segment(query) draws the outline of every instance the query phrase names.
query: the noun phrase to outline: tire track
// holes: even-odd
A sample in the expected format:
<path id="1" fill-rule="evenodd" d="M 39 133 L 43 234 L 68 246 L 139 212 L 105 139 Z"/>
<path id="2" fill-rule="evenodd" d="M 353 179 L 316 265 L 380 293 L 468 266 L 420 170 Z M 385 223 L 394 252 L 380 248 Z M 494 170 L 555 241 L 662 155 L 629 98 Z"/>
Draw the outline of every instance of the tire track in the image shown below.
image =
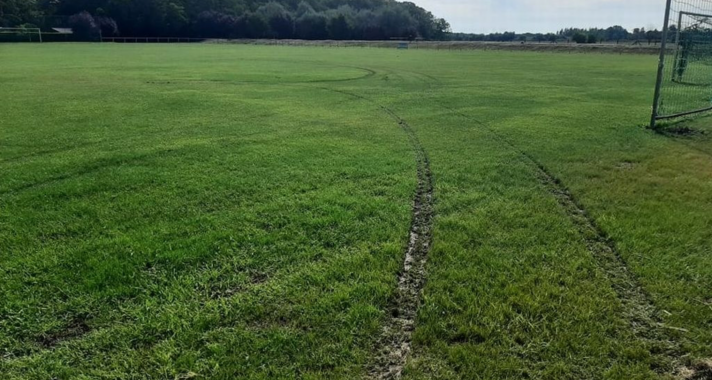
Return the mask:
<path id="1" fill-rule="evenodd" d="M 526 163 L 534 168 L 540 181 L 555 198 L 578 230 L 589 251 L 608 278 L 622 305 L 623 315 L 635 336 L 640 340 L 645 342 L 656 362 L 651 364 L 651 370 L 659 374 L 679 374 L 684 363 L 683 359 L 687 356 L 681 343 L 687 338 L 683 335 L 688 331 L 683 329 L 666 325 L 659 310 L 634 274 L 629 270 L 628 265 L 618 250 L 615 244 L 600 227 L 580 203 L 570 192 L 562 182 L 539 161 L 529 153 L 521 149 L 501 134 L 483 122 L 450 107 L 439 104 L 443 108 L 486 129 L 495 139 L 521 156 Z"/>
<path id="2" fill-rule="evenodd" d="M 131 156 L 112 157 L 96 160 L 73 171 L 32 182 L 22 184 L 13 188 L 5 189 L 0 190 L 0 197 L 12 194 L 18 194 L 25 191 L 32 190 L 60 182 L 74 179 L 99 172 L 106 169 L 124 166 L 125 165 L 134 165 L 152 161 L 157 158 L 179 155 L 186 148 L 169 148 L 146 153 L 142 153 Z"/>
<path id="3" fill-rule="evenodd" d="M 220 83 L 239 85 L 246 84 L 273 85 L 277 86 L 292 85 L 301 85 L 350 82 L 365 80 L 375 76 L 377 72 L 371 69 L 353 66 L 333 66 L 337 68 L 348 68 L 362 71 L 364 74 L 360 76 L 343 78 L 306 80 L 300 81 L 282 81 L 278 82 L 270 81 L 231 80 L 229 79 L 176 79 L 168 81 L 157 81 L 153 80 L 144 82 L 145 84 L 160 85 L 182 84 L 201 83 Z"/>
<path id="4" fill-rule="evenodd" d="M 402 119 L 389 109 L 381 107 L 395 119 L 406 133 L 415 151 L 417 164 L 417 188 L 413 204 L 413 211 L 409 241 L 406 251 L 402 270 L 398 279 L 398 294 L 391 306 L 391 317 L 386 325 L 378 342 L 379 351 L 374 365 L 369 370 L 369 377 L 376 379 L 399 379 L 412 349 L 412 335 L 415 328 L 417 313 L 421 303 L 421 295 L 426 279 L 426 273 L 425 266 L 432 243 L 432 234 L 434 218 L 434 183 L 428 156 L 411 127 Z"/>
<path id="5" fill-rule="evenodd" d="M 541 162 L 485 123 L 449 106 L 439 103 L 440 107 L 460 117 L 473 122 L 482 127 L 498 141 L 520 155 L 528 165 L 533 166 L 540 181 L 554 197 L 567 214 L 576 227 L 597 264 L 605 273 L 623 306 L 623 316 L 629 324 L 634 335 L 646 344 L 652 356 L 658 360 L 650 368 L 660 374 L 673 374 L 685 379 L 698 380 L 700 374 L 712 373 L 710 366 L 704 363 L 693 366 L 688 360 L 684 362 L 686 355 L 682 345 L 687 331 L 683 329 L 666 325 L 661 312 L 655 305 L 651 298 L 631 271 L 614 243 L 598 225 L 581 204 L 570 192 L 559 178 L 549 171 Z M 411 72 L 423 77 L 422 82 L 428 86 L 428 90 L 442 83 L 437 78 L 417 72 Z"/>
<path id="6" fill-rule="evenodd" d="M 421 303 L 421 295 L 426 279 L 425 265 L 432 243 L 432 234 L 434 218 L 434 180 L 427 153 L 410 125 L 391 109 L 364 96 L 338 89 L 323 87 L 317 87 L 323 90 L 339 93 L 368 102 L 376 106 L 394 120 L 406 134 L 416 156 L 417 172 L 417 185 L 412 208 L 412 218 L 408 242 L 401 271 L 398 277 L 398 292 L 389 305 L 389 318 L 385 325 L 377 342 L 376 351 L 373 361 L 367 368 L 367 377 L 371 379 L 400 379 L 407 360 L 412 350 L 412 335 L 415 328 L 417 313 Z"/>

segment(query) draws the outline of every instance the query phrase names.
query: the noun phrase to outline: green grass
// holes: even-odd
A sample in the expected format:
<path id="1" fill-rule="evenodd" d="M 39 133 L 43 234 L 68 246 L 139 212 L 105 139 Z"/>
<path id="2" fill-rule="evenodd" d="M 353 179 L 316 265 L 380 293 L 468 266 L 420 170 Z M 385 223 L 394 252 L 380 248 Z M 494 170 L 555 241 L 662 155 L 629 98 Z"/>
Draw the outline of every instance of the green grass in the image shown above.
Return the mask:
<path id="1" fill-rule="evenodd" d="M 665 73 L 663 77 L 659 114 L 663 116 L 668 116 L 695 110 L 706 109 L 710 107 L 710 101 L 712 98 L 712 64 L 705 61 L 694 61 L 689 63 L 682 76 L 678 77 L 675 70 L 675 64 L 674 57 L 668 57 Z"/>
<path id="2" fill-rule="evenodd" d="M 653 342 L 632 328 L 624 301 L 567 208 L 563 207 L 535 164 L 555 177 L 609 239 L 679 345 L 677 367 L 712 358 L 712 146 L 708 139 L 686 140 L 647 131 L 656 60 L 651 56 L 493 52 L 457 52 L 202 45 L 29 44 L 0 46 L 0 374 L 9 379 L 80 378 L 266 378 L 350 379 L 365 376 L 396 289 L 408 236 L 416 177 L 416 157 L 405 133 L 380 106 L 393 110 L 413 128 L 429 157 L 435 181 L 436 217 L 425 288 L 414 337 L 414 351 L 405 370 L 406 379 L 670 379 L 675 371 Z"/>

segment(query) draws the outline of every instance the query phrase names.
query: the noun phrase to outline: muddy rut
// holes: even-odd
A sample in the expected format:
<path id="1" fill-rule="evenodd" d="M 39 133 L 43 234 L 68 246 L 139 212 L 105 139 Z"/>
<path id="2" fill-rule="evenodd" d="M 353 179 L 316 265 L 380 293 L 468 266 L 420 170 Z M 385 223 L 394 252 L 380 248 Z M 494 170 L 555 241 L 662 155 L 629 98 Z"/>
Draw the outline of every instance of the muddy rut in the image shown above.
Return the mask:
<path id="1" fill-rule="evenodd" d="M 413 204 L 412 220 L 408 244 L 406 250 L 403 266 L 398 278 L 398 292 L 390 307 L 390 317 L 385 325 L 378 343 L 380 350 L 377 354 L 375 362 L 369 370 L 369 377 L 376 379 L 399 379 L 412 347 L 412 335 L 426 277 L 425 265 L 432 243 L 432 234 L 434 215 L 433 178 L 427 155 L 410 126 L 405 121 L 389 110 L 385 109 L 399 124 L 406 133 L 416 154 L 417 168 L 417 188 Z"/>
<path id="2" fill-rule="evenodd" d="M 412 338 L 418 309 L 421 303 L 421 295 L 426 279 L 425 265 L 432 243 L 432 234 L 434 218 L 434 180 L 428 156 L 412 127 L 402 118 L 391 109 L 366 97 L 343 90 L 319 86 L 320 89 L 342 94 L 371 103 L 376 106 L 396 122 L 406 134 L 414 152 L 417 166 L 417 185 L 412 207 L 412 218 L 408 242 L 405 252 L 403 265 L 398 277 L 398 289 L 388 308 L 389 316 L 377 341 L 375 356 L 372 362 L 367 368 L 367 377 L 371 379 L 399 379 L 412 349 Z"/>

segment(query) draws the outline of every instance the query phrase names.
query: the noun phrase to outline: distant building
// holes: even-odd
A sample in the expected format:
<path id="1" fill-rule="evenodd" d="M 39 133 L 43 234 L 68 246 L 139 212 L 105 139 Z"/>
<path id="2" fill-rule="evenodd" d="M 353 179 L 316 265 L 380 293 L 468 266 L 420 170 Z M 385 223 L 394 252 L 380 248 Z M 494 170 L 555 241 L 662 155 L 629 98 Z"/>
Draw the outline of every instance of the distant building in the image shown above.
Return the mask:
<path id="1" fill-rule="evenodd" d="M 60 34 L 73 34 L 73 30 L 70 28 L 52 28 L 52 30 Z"/>

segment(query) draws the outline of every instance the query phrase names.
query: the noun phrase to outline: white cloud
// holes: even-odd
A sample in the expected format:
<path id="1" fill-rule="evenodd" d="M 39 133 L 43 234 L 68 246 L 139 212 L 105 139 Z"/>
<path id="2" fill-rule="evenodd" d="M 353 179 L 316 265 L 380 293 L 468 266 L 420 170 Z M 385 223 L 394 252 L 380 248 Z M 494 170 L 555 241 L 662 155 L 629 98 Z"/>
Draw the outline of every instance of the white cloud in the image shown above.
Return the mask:
<path id="1" fill-rule="evenodd" d="M 437 17 L 442 17 L 451 22 L 454 31 L 473 32 L 501 32 L 506 31 L 529 32 L 547 32 L 554 31 L 567 27 L 607 27 L 613 25 L 622 25 L 628 28 L 641 27 L 661 27 L 664 10 L 664 1 L 638 0 L 411 0 L 434 13 Z"/>

